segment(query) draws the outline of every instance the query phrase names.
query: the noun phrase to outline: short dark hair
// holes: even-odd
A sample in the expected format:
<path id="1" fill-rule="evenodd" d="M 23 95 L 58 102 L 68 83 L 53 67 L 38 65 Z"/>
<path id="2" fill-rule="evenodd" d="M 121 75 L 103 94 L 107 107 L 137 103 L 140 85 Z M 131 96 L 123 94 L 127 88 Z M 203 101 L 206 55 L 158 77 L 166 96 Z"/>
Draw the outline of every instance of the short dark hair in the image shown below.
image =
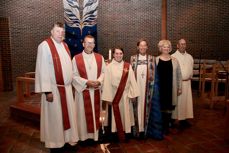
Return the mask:
<path id="1" fill-rule="evenodd" d="M 84 41 L 82 42 L 84 42 L 86 38 L 91 38 L 95 40 L 95 38 L 91 35 L 87 35 L 84 37 Z"/>
<path id="2" fill-rule="evenodd" d="M 53 24 L 52 29 L 56 26 L 57 27 L 59 27 L 64 28 L 64 24 L 60 22 L 57 22 Z"/>
<path id="3" fill-rule="evenodd" d="M 122 47 L 115 47 L 113 48 L 112 49 L 112 54 L 116 53 L 115 52 L 115 49 L 117 49 L 121 50 L 124 55 L 124 51 Z"/>
<path id="4" fill-rule="evenodd" d="M 186 42 L 186 39 L 182 38 L 178 40 L 177 43 L 178 44 L 180 44 L 180 41 L 183 40 Z"/>

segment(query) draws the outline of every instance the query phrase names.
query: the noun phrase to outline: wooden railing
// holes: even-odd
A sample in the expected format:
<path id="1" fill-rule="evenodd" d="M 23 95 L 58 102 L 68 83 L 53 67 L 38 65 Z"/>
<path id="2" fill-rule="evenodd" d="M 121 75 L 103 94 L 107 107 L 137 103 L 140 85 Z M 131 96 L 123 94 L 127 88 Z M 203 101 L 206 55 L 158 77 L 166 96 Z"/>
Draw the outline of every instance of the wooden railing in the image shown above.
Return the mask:
<path id="1" fill-rule="evenodd" d="M 31 95 L 30 86 L 31 88 L 31 83 L 27 82 L 25 84 L 25 95 L 29 97 Z M 35 72 L 28 72 L 23 75 L 27 78 L 35 78 Z M 34 84 L 34 83 L 33 82 L 33 84 Z"/>
<path id="2" fill-rule="evenodd" d="M 10 106 L 11 114 L 12 116 L 25 118 L 34 121 L 40 121 L 40 94 L 36 94 L 34 93 L 35 81 L 35 73 L 33 72 L 27 72 L 29 73 L 25 73 L 24 76 L 16 78 L 16 84 L 17 98 L 15 102 Z"/>
<path id="3" fill-rule="evenodd" d="M 24 77 L 17 77 L 16 80 L 17 96 L 17 103 L 25 102 L 24 101 L 24 97 L 27 96 L 25 97 L 30 97 L 31 95 L 31 88 L 32 84 L 34 87 L 35 79 L 35 72 L 28 72 L 24 74 Z"/>
<path id="4" fill-rule="evenodd" d="M 18 103 L 24 102 L 24 98 L 25 94 L 26 96 L 30 96 L 31 94 L 30 89 L 30 85 L 35 83 L 35 78 L 27 77 L 17 77 L 16 80 L 17 96 L 17 103 Z"/>

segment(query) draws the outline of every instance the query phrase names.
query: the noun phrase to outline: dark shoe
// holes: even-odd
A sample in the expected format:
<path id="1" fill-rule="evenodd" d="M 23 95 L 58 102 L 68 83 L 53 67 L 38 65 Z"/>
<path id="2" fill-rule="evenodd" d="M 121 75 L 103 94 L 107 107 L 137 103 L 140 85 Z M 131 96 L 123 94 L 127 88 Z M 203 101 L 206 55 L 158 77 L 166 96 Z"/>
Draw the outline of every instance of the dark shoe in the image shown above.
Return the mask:
<path id="1" fill-rule="evenodd" d="M 76 145 L 71 145 L 67 143 L 66 143 L 64 147 L 64 151 L 72 151 L 76 152 L 78 150 L 78 146 Z"/>
<path id="2" fill-rule="evenodd" d="M 146 137 L 144 132 L 140 132 L 138 140 L 139 139 L 140 140 L 144 140 Z"/>
<path id="3" fill-rule="evenodd" d="M 179 127 L 182 129 L 188 128 L 192 126 L 191 123 L 190 123 L 186 120 L 182 120 L 180 121 L 179 122 Z"/>
<path id="4" fill-rule="evenodd" d="M 64 149 L 62 148 L 50 148 L 50 153 L 64 153 Z"/>
<path id="5" fill-rule="evenodd" d="M 165 128 L 167 129 L 164 129 L 163 134 L 165 135 L 169 135 L 170 133 L 169 128 Z"/>
<path id="6" fill-rule="evenodd" d="M 116 143 L 120 142 L 119 141 L 118 134 L 116 133 L 111 133 L 110 137 L 110 141 Z"/>
<path id="7" fill-rule="evenodd" d="M 186 121 L 186 127 L 189 128 L 193 125 L 189 122 L 187 121 Z"/>

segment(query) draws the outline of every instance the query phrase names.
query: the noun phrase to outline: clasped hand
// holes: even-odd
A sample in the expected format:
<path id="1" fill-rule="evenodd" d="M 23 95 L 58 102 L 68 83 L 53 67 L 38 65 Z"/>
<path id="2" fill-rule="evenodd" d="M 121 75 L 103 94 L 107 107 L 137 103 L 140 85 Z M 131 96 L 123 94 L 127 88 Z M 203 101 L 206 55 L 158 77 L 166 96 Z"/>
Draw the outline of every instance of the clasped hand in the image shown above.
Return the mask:
<path id="1" fill-rule="evenodd" d="M 98 81 L 96 81 L 88 80 L 86 84 L 88 86 L 86 87 L 93 88 L 98 88 L 100 86 L 100 82 Z"/>

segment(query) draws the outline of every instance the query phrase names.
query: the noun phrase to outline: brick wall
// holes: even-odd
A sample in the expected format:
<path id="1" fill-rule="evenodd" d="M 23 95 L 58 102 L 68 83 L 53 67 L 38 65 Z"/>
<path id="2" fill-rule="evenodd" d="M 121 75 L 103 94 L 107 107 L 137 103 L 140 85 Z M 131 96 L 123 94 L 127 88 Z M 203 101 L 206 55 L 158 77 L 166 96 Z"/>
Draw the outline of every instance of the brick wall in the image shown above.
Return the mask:
<path id="1" fill-rule="evenodd" d="M 13 86 L 12 85 L 12 75 L 11 58 L 10 41 L 9 23 L 9 22 L 8 18 L 4 18 L 0 17 L 0 91 L 8 91 L 12 90 Z"/>
<path id="2" fill-rule="evenodd" d="M 203 1 L 197 0 L 168 0 L 168 38 L 172 40 L 174 47 L 174 51 L 176 48 L 175 44 L 177 40 L 182 37 L 186 38 L 188 41 L 188 50 L 194 57 L 198 58 L 198 57 L 214 59 L 227 60 L 229 59 L 229 42 L 228 44 L 229 36 L 229 2 L 226 0 L 219 1 L 211 0 L 201 0 Z"/>
<path id="3" fill-rule="evenodd" d="M 124 48 L 124 58 L 129 61 L 130 56 L 136 53 L 137 43 L 140 37 L 146 38 L 149 42 L 149 50 L 151 54 L 157 54 L 157 44 L 160 39 L 161 31 L 161 0 L 117 0 L 113 1 L 109 0 L 100 0 L 98 12 L 98 47 L 101 53 L 103 53 L 104 57 L 108 58 L 108 49 L 116 46 L 120 46 Z"/>
<path id="4" fill-rule="evenodd" d="M 34 71 L 35 67 L 37 47 L 39 43 L 41 43 L 44 39 L 50 35 L 51 26 L 54 22 L 59 21 L 64 22 L 63 15 L 63 6 L 61 0 L 56 1 L 50 0 L 13 0 L 9 1 L 7 0 L 5 1 L 1 1 L 0 8 L 0 17 L 9 17 L 10 21 L 11 46 L 12 73 L 13 77 L 13 81 L 15 81 L 16 76 L 19 76 L 25 73 L 25 72 Z"/>

